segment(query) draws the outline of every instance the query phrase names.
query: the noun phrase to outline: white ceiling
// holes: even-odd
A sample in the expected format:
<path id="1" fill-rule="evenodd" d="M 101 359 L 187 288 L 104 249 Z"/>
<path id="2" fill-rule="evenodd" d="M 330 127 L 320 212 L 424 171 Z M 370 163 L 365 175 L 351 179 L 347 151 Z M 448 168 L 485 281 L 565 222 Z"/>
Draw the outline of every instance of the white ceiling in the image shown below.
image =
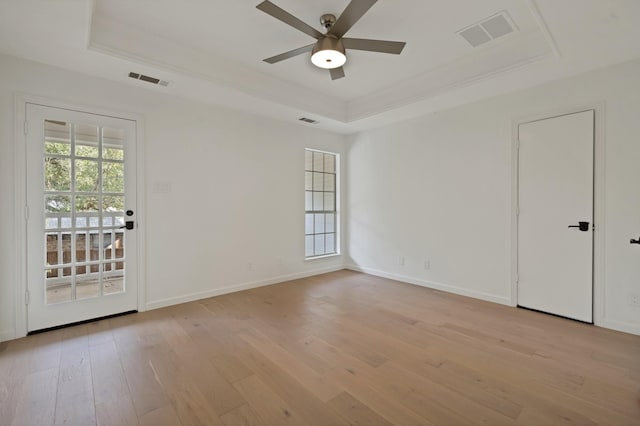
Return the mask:
<path id="1" fill-rule="evenodd" d="M 347 133 L 538 84 L 593 69 L 640 57 L 640 0 L 379 0 L 346 35 L 350 37 L 407 41 L 407 46 L 400 56 L 348 50 L 345 79 L 331 81 L 327 71 L 314 68 L 306 54 L 270 66 L 261 59 L 312 43 L 313 39 L 254 8 L 261 0 L 94 0 L 7 0 L 0 2 L 0 51 L 6 53 L 158 91 L 291 121 L 303 116 L 319 120 L 317 127 Z M 501 11 L 506 11 L 517 25 L 517 31 L 474 49 L 455 32 Z M 324 13 L 340 14 L 349 0 L 272 0 L 278 5 L 321 31 L 318 17 Z M 169 87 L 159 87 L 126 78 L 129 71 L 140 72 L 170 81 Z"/>

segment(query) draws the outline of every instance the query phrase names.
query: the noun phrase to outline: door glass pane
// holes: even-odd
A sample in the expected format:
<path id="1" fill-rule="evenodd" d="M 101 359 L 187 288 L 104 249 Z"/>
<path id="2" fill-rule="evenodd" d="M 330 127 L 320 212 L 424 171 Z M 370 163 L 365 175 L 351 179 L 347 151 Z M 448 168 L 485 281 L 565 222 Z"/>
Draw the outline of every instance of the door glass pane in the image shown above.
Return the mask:
<path id="1" fill-rule="evenodd" d="M 71 127 L 69 123 L 61 122 L 59 121 L 45 120 L 44 126 L 45 148 L 45 154 L 56 154 L 69 156 L 71 153 Z"/>
<path id="2" fill-rule="evenodd" d="M 47 278 L 56 277 L 58 276 L 58 269 L 50 266 L 57 265 L 61 262 L 61 253 L 58 246 L 60 234 L 58 233 L 47 233 L 45 245 L 46 245 L 46 258 L 47 274 Z"/>
<path id="3" fill-rule="evenodd" d="M 98 212 L 99 204 L 99 198 L 94 196 L 76 196 L 76 203 L 75 207 L 77 212 Z"/>
<path id="4" fill-rule="evenodd" d="M 98 192 L 99 188 L 99 180 L 98 169 L 99 171 L 98 161 L 88 160 L 75 160 L 75 190 L 81 192 Z"/>
<path id="5" fill-rule="evenodd" d="M 118 160 L 123 160 L 124 158 L 124 150 L 121 148 L 113 148 L 105 147 L 103 153 L 103 159 Z"/>
<path id="6" fill-rule="evenodd" d="M 90 235 L 90 242 L 89 246 L 90 254 L 90 260 L 95 261 L 102 260 L 101 255 L 102 250 L 101 249 L 100 235 L 93 231 Z"/>
<path id="7" fill-rule="evenodd" d="M 71 158 L 45 157 L 44 163 L 45 173 L 45 191 L 69 191 L 71 188 Z"/>
<path id="8" fill-rule="evenodd" d="M 45 198 L 45 209 L 47 213 L 71 212 L 71 197 L 67 195 L 46 195 Z"/>
<path id="9" fill-rule="evenodd" d="M 99 129 L 97 126 L 80 124 L 74 124 L 75 136 L 75 155 L 78 157 L 88 157 L 97 158 L 99 150 Z"/>
<path id="10" fill-rule="evenodd" d="M 124 163 L 103 162 L 103 192 L 124 192 Z"/>
<path id="11" fill-rule="evenodd" d="M 97 143 L 95 146 L 86 144 L 82 144 L 76 141 L 76 157 L 82 157 L 97 158 L 99 154 L 98 149 Z"/>
<path id="12" fill-rule="evenodd" d="M 107 213 L 111 213 L 124 212 L 124 196 L 103 196 L 103 212 Z"/>
<path id="13" fill-rule="evenodd" d="M 86 273 L 87 268 L 86 265 L 76 266 L 76 298 L 77 300 L 100 296 L 100 278 L 99 274 Z"/>
<path id="14" fill-rule="evenodd" d="M 64 233 L 61 235 L 62 239 L 61 241 L 62 263 L 65 264 L 70 264 L 72 261 L 72 248 L 71 233 Z M 64 275 L 70 275 L 70 268 L 65 268 Z"/>
<path id="15" fill-rule="evenodd" d="M 72 289 L 71 278 L 72 277 L 68 276 L 64 278 L 48 279 L 46 286 L 46 302 L 49 304 L 58 303 L 72 300 Z"/>
<path id="16" fill-rule="evenodd" d="M 75 262 L 83 262 L 87 261 L 87 254 L 86 233 L 76 233 L 75 236 L 76 236 L 75 247 L 76 257 Z"/>

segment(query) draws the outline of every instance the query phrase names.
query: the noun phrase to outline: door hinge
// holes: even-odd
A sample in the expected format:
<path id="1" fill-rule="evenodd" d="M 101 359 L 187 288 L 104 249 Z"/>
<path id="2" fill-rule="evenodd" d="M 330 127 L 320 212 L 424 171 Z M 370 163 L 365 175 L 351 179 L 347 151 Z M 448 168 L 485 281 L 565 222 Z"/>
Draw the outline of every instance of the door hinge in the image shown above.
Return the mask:
<path id="1" fill-rule="evenodd" d="M 29 206 L 27 205 L 25 205 L 24 212 L 24 216 L 25 220 L 29 221 Z"/>
<path id="2" fill-rule="evenodd" d="M 27 135 L 28 135 L 28 122 L 26 119 L 24 122 L 24 134 Z"/>
<path id="3" fill-rule="evenodd" d="M 30 294 L 29 290 L 26 290 L 25 293 L 25 305 L 29 305 L 30 299 Z"/>

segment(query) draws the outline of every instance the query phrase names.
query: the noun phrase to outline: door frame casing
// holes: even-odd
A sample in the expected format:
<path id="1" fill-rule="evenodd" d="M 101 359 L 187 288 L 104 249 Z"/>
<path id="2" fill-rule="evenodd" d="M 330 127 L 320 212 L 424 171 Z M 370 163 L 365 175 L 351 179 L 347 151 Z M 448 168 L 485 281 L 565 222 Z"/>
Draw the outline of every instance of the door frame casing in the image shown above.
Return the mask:
<path id="1" fill-rule="evenodd" d="M 144 121 L 141 115 L 111 110 L 99 107 L 69 103 L 44 97 L 22 93 L 14 93 L 14 216 L 15 220 L 14 235 L 15 257 L 14 261 L 15 293 L 15 338 L 27 336 L 27 307 L 26 303 L 27 285 L 27 213 L 26 209 L 27 191 L 27 135 L 25 131 L 26 114 L 27 104 L 34 104 L 43 106 L 123 119 L 135 122 L 136 128 L 136 177 L 137 217 L 142 219 L 137 220 L 137 258 L 138 262 L 137 273 L 138 290 L 137 299 L 137 311 L 145 311 L 146 292 L 145 223 L 144 164 Z"/>
<path id="2" fill-rule="evenodd" d="M 605 141 L 606 105 L 604 101 L 598 101 L 580 105 L 562 108 L 514 118 L 512 122 L 511 167 L 511 257 L 510 280 L 510 306 L 517 306 L 518 298 L 518 225 L 519 185 L 519 125 L 527 123 L 592 110 L 594 111 L 594 146 L 593 215 L 594 226 L 593 239 L 593 325 L 603 326 L 604 318 L 605 255 Z"/>

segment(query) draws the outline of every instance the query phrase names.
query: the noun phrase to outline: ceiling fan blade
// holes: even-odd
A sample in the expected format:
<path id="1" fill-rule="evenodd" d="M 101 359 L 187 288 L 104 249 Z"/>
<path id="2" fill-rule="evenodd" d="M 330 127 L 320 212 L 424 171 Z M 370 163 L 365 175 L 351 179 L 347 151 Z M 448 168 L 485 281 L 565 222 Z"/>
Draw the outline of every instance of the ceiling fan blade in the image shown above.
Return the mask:
<path id="1" fill-rule="evenodd" d="M 345 77 L 345 74 L 343 66 L 338 68 L 330 69 L 329 72 L 330 70 L 331 79 L 334 80 L 339 79 Z"/>
<path id="2" fill-rule="evenodd" d="M 401 42 L 381 40 L 347 38 L 343 38 L 342 41 L 346 49 L 359 50 L 393 54 L 400 54 L 405 46 L 407 42 Z"/>
<path id="3" fill-rule="evenodd" d="M 352 0 L 331 28 L 330 33 L 339 38 L 343 37 L 352 26 L 378 1 L 376 0 Z"/>
<path id="4" fill-rule="evenodd" d="M 316 39 L 324 38 L 324 35 L 309 25 L 289 13 L 267 0 L 266 0 L 256 6 L 256 8 L 289 25 L 303 32 Z"/>
<path id="5" fill-rule="evenodd" d="M 285 60 L 304 53 L 311 51 L 316 44 L 311 44 L 306 46 L 299 48 L 268 58 L 262 61 L 272 64 Z"/>

